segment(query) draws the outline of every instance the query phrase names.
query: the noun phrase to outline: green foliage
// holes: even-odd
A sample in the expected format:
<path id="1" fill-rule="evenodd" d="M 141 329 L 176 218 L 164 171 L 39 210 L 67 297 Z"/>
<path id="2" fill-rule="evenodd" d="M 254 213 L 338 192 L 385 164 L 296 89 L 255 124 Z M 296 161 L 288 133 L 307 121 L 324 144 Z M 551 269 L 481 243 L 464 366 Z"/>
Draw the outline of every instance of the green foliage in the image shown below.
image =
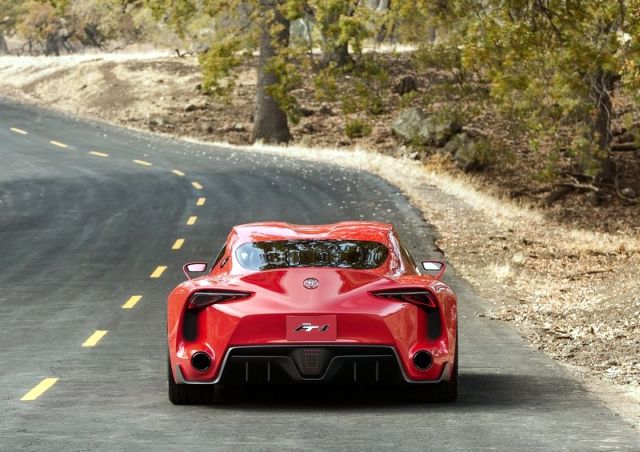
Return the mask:
<path id="1" fill-rule="evenodd" d="M 579 146 L 577 153 L 587 155 L 583 162 L 585 171 L 591 171 L 593 161 L 601 161 L 606 157 L 608 126 L 611 116 L 610 100 L 618 79 L 624 87 L 640 87 L 639 44 L 640 0 L 570 2 L 565 0 L 550 0 L 543 2 L 535 0 L 455 0 L 444 2 L 419 0 L 396 6 L 396 13 L 406 18 L 416 14 L 430 19 L 423 27 L 424 35 L 430 26 L 439 30 L 436 45 L 425 39 L 415 41 L 426 49 L 422 52 L 423 63 L 451 72 L 461 86 L 468 82 L 468 74 L 478 74 L 487 84 L 491 98 L 500 109 L 517 121 L 539 125 L 536 130 L 550 137 L 557 132 L 557 125 L 589 129 L 583 136 L 591 146 Z"/>
<path id="2" fill-rule="evenodd" d="M 242 60 L 241 56 L 242 42 L 236 39 L 228 39 L 213 43 L 207 52 L 199 56 L 199 60 L 203 73 L 203 91 L 217 94 L 222 96 L 229 95 L 235 86 L 234 79 L 231 75 L 234 68 L 241 64 Z"/>
<path id="3" fill-rule="evenodd" d="M 33 0 L 24 3 L 19 10 L 16 26 L 16 30 L 19 35 L 30 41 L 45 41 L 50 37 L 55 35 L 64 27 L 59 11 L 55 2 L 41 1 Z"/>
<path id="4" fill-rule="evenodd" d="M 294 56 L 287 52 L 281 52 L 267 63 L 267 69 L 276 75 L 277 79 L 277 83 L 268 88 L 269 95 L 275 99 L 283 110 L 287 113 L 288 117 L 294 124 L 299 122 L 300 117 L 298 111 L 298 106 L 297 99 L 293 93 L 293 90 L 301 86 L 302 80 L 302 76 L 295 62 L 296 60 Z"/>
<path id="5" fill-rule="evenodd" d="M 360 138 L 371 135 L 372 129 L 369 123 L 359 118 L 354 119 L 347 119 L 345 126 L 345 133 L 347 137 L 351 139 L 356 138 Z"/>

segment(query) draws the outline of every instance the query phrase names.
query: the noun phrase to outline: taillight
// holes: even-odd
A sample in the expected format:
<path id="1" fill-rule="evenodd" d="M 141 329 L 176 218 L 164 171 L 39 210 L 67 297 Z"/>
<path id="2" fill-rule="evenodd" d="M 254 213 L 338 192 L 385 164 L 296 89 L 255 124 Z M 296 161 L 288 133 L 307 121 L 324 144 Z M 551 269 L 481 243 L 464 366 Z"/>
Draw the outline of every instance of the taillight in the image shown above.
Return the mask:
<path id="1" fill-rule="evenodd" d="M 252 295 L 248 292 L 224 291 L 204 291 L 200 292 L 196 292 L 189 298 L 188 309 L 200 309 L 213 304 L 223 302 L 244 299 Z"/>
<path id="2" fill-rule="evenodd" d="M 433 295 L 429 292 L 423 289 L 413 289 L 402 289 L 373 292 L 374 296 L 401 302 L 406 302 L 429 309 L 435 309 L 437 306 Z"/>

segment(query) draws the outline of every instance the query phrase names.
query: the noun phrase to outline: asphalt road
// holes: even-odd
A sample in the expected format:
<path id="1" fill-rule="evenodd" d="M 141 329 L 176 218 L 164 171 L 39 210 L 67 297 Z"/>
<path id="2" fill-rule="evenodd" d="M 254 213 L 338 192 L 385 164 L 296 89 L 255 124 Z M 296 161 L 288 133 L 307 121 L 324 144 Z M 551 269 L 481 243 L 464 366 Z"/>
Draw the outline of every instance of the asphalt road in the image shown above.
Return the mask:
<path id="1" fill-rule="evenodd" d="M 233 224 L 266 220 L 281 220 L 299 223 L 326 223 L 355 218 L 395 222 L 417 257 L 434 257 L 433 232 L 396 188 L 367 173 L 276 157 L 204 146 L 145 135 L 0 101 L 0 413 L 0 450 L 255 450 L 274 449 L 341 450 L 395 448 L 402 450 L 640 450 L 640 435 L 590 396 L 553 361 L 528 347 L 510 325 L 476 316 L 488 306 L 451 272 L 447 278 L 459 294 L 461 339 L 460 350 L 460 399 L 453 405 L 420 405 L 385 393 L 318 393 L 236 394 L 228 404 L 179 408 L 170 404 L 166 395 L 165 296 L 183 277 L 179 267 L 186 261 L 212 258 Z M 130 310 L 121 307 L 134 295 L 142 296 Z M 172 249 L 179 238 L 185 240 L 179 249 Z M 95 331 L 107 331 L 98 341 Z"/>

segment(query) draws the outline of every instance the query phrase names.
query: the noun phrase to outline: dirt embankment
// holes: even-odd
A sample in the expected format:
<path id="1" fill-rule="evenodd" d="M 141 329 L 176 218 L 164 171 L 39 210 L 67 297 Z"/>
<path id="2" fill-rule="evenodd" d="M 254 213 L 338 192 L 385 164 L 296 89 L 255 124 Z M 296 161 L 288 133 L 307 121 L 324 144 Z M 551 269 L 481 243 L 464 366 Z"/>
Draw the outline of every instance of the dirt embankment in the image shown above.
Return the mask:
<path id="1" fill-rule="evenodd" d="M 494 301 L 495 308 L 485 314 L 499 321 L 513 321 L 530 343 L 567 365 L 599 394 L 615 394 L 606 397 L 616 410 L 630 416 L 640 425 L 640 266 L 639 221 L 627 213 L 619 215 L 620 208 L 598 209 L 594 222 L 613 216 L 606 232 L 577 228 L 570 222 L 558 222 L 558 215 L 516 204 L 513 200 L 484 194 L 477 187 L 488 188 L 494 195 L 500 191 L 483 179 L 442 172 L 449 166 L 356 151 L 321 150 L 304 152 L 292 148 L 282 152 L 297 153 L 306 158 L 343 162 L 373 171 L 401 187 L 440 233 L 439 245 L 460 274 L 471 282 L 482 295 Z M 0 95 L 127 126 L 214 141 L 247 144 L 250 134 L 255 76 L 249 69 L 239 77 L 237 90 L 228 103 L 218 102 L 199 93 L 200 73 L 196 60 L 149 54 L 141 55 L 72 56 L 58 58 L 0 57 Z M 318 103 L 309 95 L 304 104 L 308 111 L 293 131 L 301 146 L 348 147 L 359 146 L 401 156 L 409 154 L 392 137 L 389 126 L 393 110 L 376 117 L 371 136 L 354 142 L 345 137 L 338 106 Z M 447 195 L 437 200 L 421 199 L 420 184 L 436 185 Z M 561 208 L 571 212 L 579 207 L 580 198 L 576 198 Z M 586 225 L 585 214 L 581 211 L 578 223 Z"/>

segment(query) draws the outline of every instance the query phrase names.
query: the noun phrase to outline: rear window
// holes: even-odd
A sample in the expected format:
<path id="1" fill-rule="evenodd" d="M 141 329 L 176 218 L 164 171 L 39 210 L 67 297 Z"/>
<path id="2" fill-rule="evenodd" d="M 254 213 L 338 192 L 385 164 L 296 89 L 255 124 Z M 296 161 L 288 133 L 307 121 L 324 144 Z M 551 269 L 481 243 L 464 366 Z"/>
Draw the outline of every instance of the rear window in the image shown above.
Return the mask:
<path id="1" fill-rule="evenodd" d="M 270 241 L 245 243 L 236 249 L 236 258 L 242 267 L 253 270 L 266 270 L 284 268 L 307 267 L 323 267 L 346 268 L 365 270 L 380 267 L 386 260 L 389 252 L 386 246 L 378 242 L 370 241 L 336 240 L 291 240 L 287 241 Z"/>

